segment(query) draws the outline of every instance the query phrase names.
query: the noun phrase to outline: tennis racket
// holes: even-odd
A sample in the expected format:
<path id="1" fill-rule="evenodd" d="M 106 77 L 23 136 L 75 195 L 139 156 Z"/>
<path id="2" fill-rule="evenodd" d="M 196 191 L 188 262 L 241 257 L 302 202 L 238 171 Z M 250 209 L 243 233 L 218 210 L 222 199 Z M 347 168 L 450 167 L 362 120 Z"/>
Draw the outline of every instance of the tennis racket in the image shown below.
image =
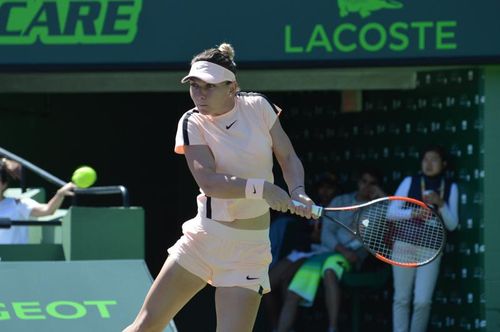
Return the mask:
<path id="1" fill-rule="evenodd" d="M 370 253 L 380 260 L 393 265 L 405 267 L 418 267 L 429 263 L 439 256 L 444 247 L 446 239 L 445 226 L 439 214 L 430 206 L 418 200 L 406 197 L 396 196 L 389 196 L 358 205 L 343 207 L 327 207 L 313 206 L 312 213 L 318 217 L 323 217 L 338 224 L 353 234 L 364 246 Z M 348 212 L 351 219 L 347 219 L 343 222 L 333 217 L 329 212 Z M 305 206 L 301 202 L 293 201 L 296 206 Z"/>

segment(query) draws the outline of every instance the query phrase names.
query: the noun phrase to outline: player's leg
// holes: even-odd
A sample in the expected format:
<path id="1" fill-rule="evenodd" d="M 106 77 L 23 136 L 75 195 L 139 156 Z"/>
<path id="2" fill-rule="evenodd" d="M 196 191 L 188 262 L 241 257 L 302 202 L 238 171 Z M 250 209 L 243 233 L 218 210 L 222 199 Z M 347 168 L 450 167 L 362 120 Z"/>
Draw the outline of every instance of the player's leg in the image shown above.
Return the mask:
<path id="1" fill-rule="evenodd" d="M 205 281 L 185 269 L 177 263 L 169 256 L 150 289 L 146 297 L 143 305 L 135 320 L 124 332 L 140 331 L 143 332 L 163 331 L 166 326 L 187 302 L 206 285 Z"/>
<path id="2" fill-rule="evenodd" d="M 217 332 L 232 332 L 236 331 L 240 332 L 251 332 L 253 329 L 262 296 L 259 292 L 247 288 L 239 287 L 217 287 L 215 295 L 217 322 Z"/>

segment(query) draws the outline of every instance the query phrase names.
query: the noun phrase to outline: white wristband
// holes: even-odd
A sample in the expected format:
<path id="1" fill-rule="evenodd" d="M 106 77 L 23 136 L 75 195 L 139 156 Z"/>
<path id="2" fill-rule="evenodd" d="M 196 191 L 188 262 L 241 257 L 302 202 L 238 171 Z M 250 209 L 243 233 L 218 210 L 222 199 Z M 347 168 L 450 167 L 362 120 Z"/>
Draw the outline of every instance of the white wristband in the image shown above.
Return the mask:
<path id="1" fill-rule="evenodd" d="M 251 199 L 260 199 L 263 197 L 263 193 L 265 180 L 263 179 L 249 178 L 251 179 L 247 179 L 245 190 L 245 197 Z"/>

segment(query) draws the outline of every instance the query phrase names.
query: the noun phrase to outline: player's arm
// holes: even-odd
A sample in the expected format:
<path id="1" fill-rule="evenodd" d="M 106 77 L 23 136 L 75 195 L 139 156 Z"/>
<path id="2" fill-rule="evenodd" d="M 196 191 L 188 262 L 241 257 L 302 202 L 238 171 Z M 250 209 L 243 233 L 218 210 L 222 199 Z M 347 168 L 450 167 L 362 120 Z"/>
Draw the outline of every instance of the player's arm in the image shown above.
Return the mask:
<path id="1" fill-rule="evenodd" d="M 274 123 L 270 131 L 273 142 L 273 151 L 280 166 L 291 197 L 293 199 L 306 204 L 309 208 L 300 208 L 305 215 L 310 218 L 310 207 L 313 203 L 306 193 L 304 183 L 304 169 L 302 163 L 298 157 L 288 136 L 283 129 L 278 118 Z"/>
<path id="2" fill-rule="evenodd" d="M 215 160 L 212 153 L 207 145 L 191 145 L 185 147 L 184 153 L 190 170 L 195 180 L 199 186 L 207 196 L 222 198 L 245 198 L 245 191 L 246 179 L 241 178 L 227 174 L 216 173 Z"/>
<path id="3" fill-rule="evenodd" d="M 41 204 L 37 205 L 32 208 L 30 216 L 36 217 L 40 217 L 50 215 L 54 213 L 61 205 L 65 197 L 74 195 L 75 185 L 70 182 L 65 185 L 59 189 L 49 202 L 45 204 Z"/>
<path id="4" fill-rule="evenodd" d="M 232 198 L 246 198 L 245 191 L 247 180 L 230 174 L 216 173 L 215 160 L 211 151 L 207 145 L 191 145 L 185 147 L 184 153 L 190 170 L 196 182 L 206 195 L 212 197 L 229 199 Z M 285 191 L 272 183 L 266 181 L 264 184 L 263 197 L 273 209 L 285 212 L 290 209 L 293 209 L 289 197 Z"/>

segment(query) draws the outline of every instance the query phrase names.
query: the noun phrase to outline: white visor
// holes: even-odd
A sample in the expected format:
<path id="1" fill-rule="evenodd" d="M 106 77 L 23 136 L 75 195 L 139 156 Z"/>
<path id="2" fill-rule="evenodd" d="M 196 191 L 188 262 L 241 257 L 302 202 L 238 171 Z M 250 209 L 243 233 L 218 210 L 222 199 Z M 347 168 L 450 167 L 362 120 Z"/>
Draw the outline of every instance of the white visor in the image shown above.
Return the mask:
<path id="1" fill-rule="evenodd" d="M 189 74 L 182 79 L 180 83 L 186 83 L 189 79 L 194 77 L 202 80 L 207 83 L 215 84 L 227 81 L 233 82 L 236 81 L 235 74 L 229 70 L 221 66 L 211 62 L 205 61 L 198 61 L 192 64 Z"/>

